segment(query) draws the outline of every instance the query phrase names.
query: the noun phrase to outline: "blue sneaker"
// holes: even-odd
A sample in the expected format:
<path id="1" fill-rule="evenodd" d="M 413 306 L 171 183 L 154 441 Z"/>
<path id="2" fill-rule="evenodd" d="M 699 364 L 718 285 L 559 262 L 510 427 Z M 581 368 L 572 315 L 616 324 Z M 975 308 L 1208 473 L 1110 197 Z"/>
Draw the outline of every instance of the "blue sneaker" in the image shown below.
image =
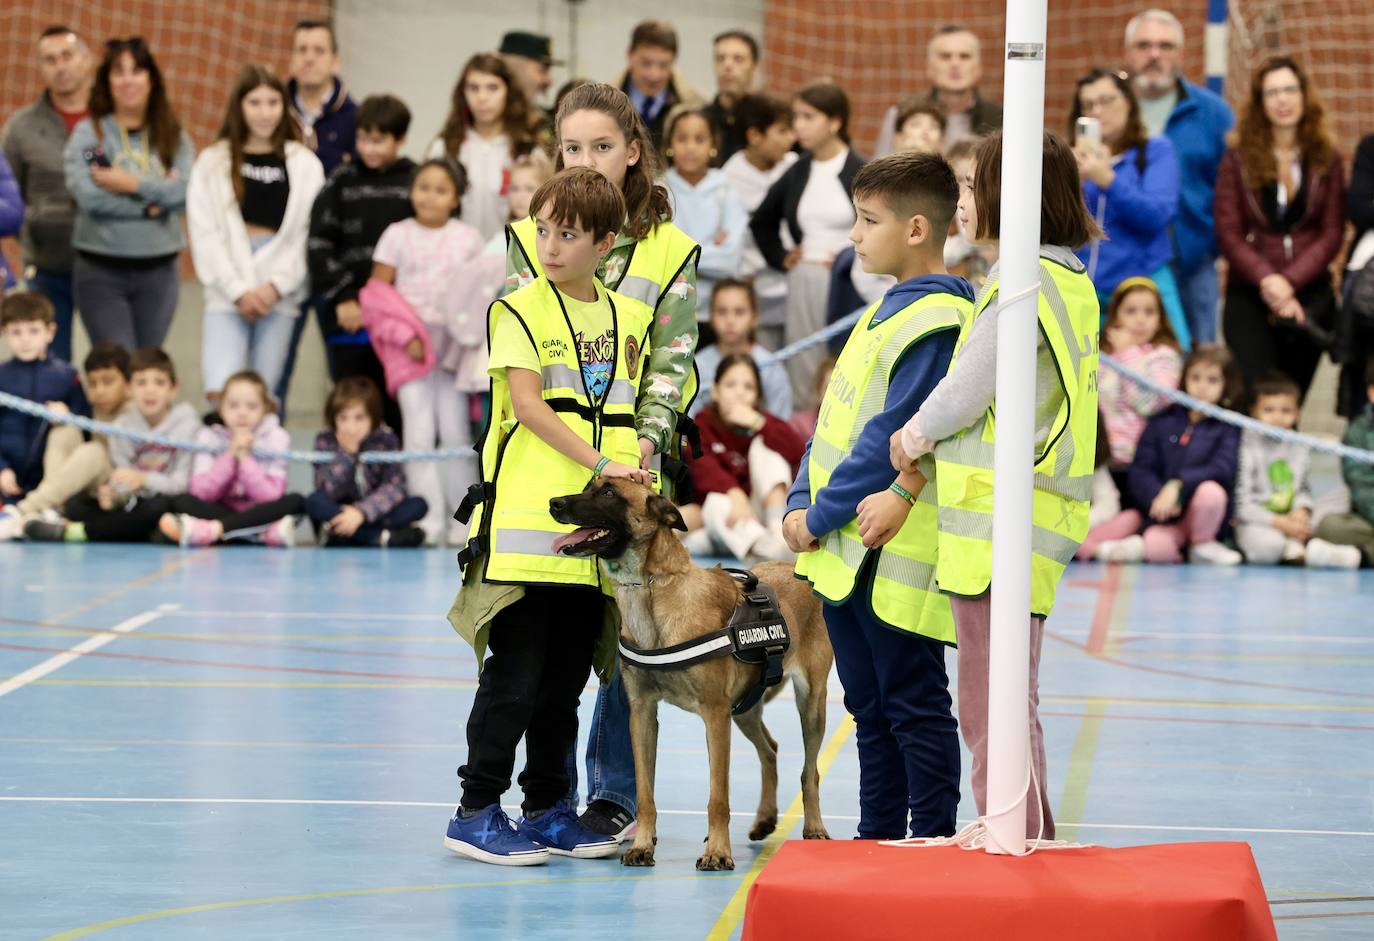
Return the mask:
<path id="1" fill-rule="evenodd" d="M 497 865 L 520 866 L 547 864 L 550 849 L 529 839 L 527 835 L 517 831 L 500 805 L 494 803 L 465 818 L 459 809 L 450 820 L 444 845 L 456 854 L 479 861 Z"/>
<path id="2" fill-rule="evenodd" d="M 522 816 L 516 826 L 521 835 L 534 842 L 547 848 L 549 853 L 577 858 L 602 858 L 615 854 L 620 841 L 615 838 L 596 833 L 583 827 L 573 809 L 565 804 L 561 804 L 534 817 Z"/>

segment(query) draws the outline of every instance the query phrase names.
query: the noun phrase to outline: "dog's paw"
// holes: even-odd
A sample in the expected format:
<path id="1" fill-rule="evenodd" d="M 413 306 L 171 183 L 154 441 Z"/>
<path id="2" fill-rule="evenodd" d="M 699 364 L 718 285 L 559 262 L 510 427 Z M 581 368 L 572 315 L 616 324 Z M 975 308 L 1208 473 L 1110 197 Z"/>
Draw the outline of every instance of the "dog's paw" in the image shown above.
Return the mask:
<path id="1" fill-rule="evenodd" d="M 768 817 L 757 819 L 754 824 L 749 833 L 749 840 L 758 842 L 764 839 L 776 830 L 777 822 L 777 818 L 775 814 Z"/>
<path id="2" fill-rule="evenodd" d="M 696 863 L 696 869 L 700 871 L 722 871 L 733 870 L 735 867 L 733 858 L 729 854 L 708 852 L 699 857 Z"/>
<path id="3" fill-rule="evenodd" d="M 633 847 L 621 856 L 621 865 L 635 867 L 653 867 L 655 862 L 653 849 L 637 848 Z"/>
<path id="4" fill-rule="evenodd" d="M 831 838 L 824 826 L 804 828 L 803 834 L 803 838 L 807 840 L 830 840 Z"/>

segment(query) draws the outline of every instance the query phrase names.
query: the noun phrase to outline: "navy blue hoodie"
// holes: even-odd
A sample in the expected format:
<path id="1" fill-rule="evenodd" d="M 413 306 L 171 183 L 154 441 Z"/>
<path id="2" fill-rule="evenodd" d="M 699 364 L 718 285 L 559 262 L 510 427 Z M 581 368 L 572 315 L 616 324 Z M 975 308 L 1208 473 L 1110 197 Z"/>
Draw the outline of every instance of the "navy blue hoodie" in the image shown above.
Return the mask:
<path id="1" fill-rule="evenodd" d="M 13 359 L 0 365 L 0 390 L 39 403 L 54 401 L 65 403 L 73 413 L 90 416 L 90 407 L 80 383 L 77 371 L 67 362 L 50 355 L 41 360 L 23 362 Z M 48 429 L 47 421 L 7 408 L 0 408 L 0 470 L 11 469 L 16 473 L 20 487 L 26 491 L 36 487 L 42 478 L 44 453 Z"/>
<path id="2" fill-rule="evenodd" d="M 818 493 L 815 505 L 811 504 L 808 468 L 810 441 L 801 462 L 799 474 L 788 496 L 787 510 L 807 509 L 806 526 L 817 538 L 842 527 L 856 516 L 858 504 L 865 496 L 884 490 L 898 477 L 890 464 L 890 436 L 909 420 L 948 371 L 958 334 L 954 329 L 930 335 L 909 349 L 893 368 L 883 410 L 868 421 L 860 433 L 852 452 L 839 463 L 826 486 Z M 911 279 L 894 286 L 883 296 L 873 322 L 879 323 L 930 293 L 948 293 L 973 301 L 973 291 L 964 279 L 949 275 L 930 275 Z"/>

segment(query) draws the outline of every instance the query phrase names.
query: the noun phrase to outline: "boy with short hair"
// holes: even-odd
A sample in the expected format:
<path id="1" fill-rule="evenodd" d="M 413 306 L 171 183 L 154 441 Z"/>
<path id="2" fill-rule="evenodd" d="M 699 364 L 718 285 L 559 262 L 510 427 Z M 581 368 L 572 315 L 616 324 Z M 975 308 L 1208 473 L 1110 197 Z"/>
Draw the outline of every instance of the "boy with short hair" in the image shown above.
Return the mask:
<path id="1" fill-rule="evenodd" d="M 17 503 L 0 514 L 0 541 L 10 540 L 21 534 L 24 521 L 50 510 L 59 508 L 71 497 L 97 487 L 108 479 L 111 470 L 108 443 L 103 435 L 96 435 L 88 441 L 80 430 L 71 425 L 58 425 L 49 432 L 43 460 L 43 478 L 39 486 Z M 130 353 L 114 341 L 102 341 L 94 346 L 84 362 L 87 392 L 94 420 L 113 423 L 129 404 L 128 388 Z"/>
<path id="2" fill-rule="evenodd" d="M 739 98 L 734 107 L 735 128 L 744 140 L 744 148 L 726 160 L 722 169 L 747 211 L 752 214 L 758 207 L 771 187 L 799 157 L 792 149 L 796 139 L 791 126 L 791 112 L 789 102 L 761 93 L 749 93 Z M 746 230 L 740 277 L 753 280 L 758 303 L 758 339 L 765 348 L 776 351 L 783 344 L 787 302 L 787 275 L 768 266 L 751 233 Z M 790 250 L 793 244 L 787 224 L 780 223 L 780 232 L 784 247 Z"/>
<path id="3" fill-rule="evenodd" d="M 898 106 L 895 125 L 894 152 L 915 151 L 929 153 L 938 153 L 942 152 L 947 120 L 939 106 L 922 97 L 908 98 Z"/>
<path id="4" fill-rule="evenodd" d="M 357 297 L 370 276 L 374 246 L 388 226 L 414 215 L 409 194 L 416 167 L 412 160 L 401 155 L 412 116 L 405 104 L 392 95 L 379 95 L 367 97 L 356 109 L 356 159 L 337 167 L 316 198 L 312 211 L 307 253 L 312 292 L 319 300 L 317 311 L 325 341 L 331 378 L 336 381 L 346 376 L 365 375 L 383 389 L 387 388 L 382 367 L 371 346 Z M 391 398 L 386 399 L 387 424 L 400 428 L 399 408 Z"/>
<path id="5" fill-rule="evenodd" d="M 469 545 L 458 557 L 465 570 L 464 584 L 449 616 L 457 632 L 473 645 L 482 667 L 467 727 L 468 757 L 460 770 L 462 801 L 449 823 L 445 846 L 461 856 L 502 866 L 546 863 L 549 853 L 584 858 L 614 854 L 619 840 L 586 830 L 565 798 L 569 789 L 568 754 L 576 738 L 578 697 L 588 678 L 603 629 L 605 597 L 596 556 L 574 548 L 593 534 L 554 522 L 549 500 L 581 490 L 592 478 L 627 478 L 649 484 L 651 472 L 641 470 L 636 413 L 654 312 L 642 302 L 610 292 L 594 278 L 601 257 L 610 250 L 626 212 L 620 189 L 592 168 L 567 169 L 543 185 L 531 200 L 541 277 L 492 304 L 488 316 L 493 411 L 482 451 L 483 485 Z M 513 827 L 499 801 L 510 785 L 516 749 L 523 737 L 528 764 L 518 780 L 525 793 L 521 821 Z M 604 677 L 615 661 L 603 658 L 598 670 Z"/>
<path id="6" fill-rule="evenodd" d="M 162 514 L 172 509 L 172 498 L 186 493 L 194 453 L 158 444 L 145 443 L 114 436 L 110 442 L 110 458 L 113 468 L 108 482 L 99 486 L 95 497 L 83 494 L 69 500 L 64 512 L 69 521 L 55 524 L 41 519 L 30 519 L 24 526 L 25 536 L 36 541 L 145 541 L 152 535 Z M 169 356 L 159 348 L 145 348 L 133 353 L 130 362 L 130 393 L 133 405 L 114 422 L 118 429 L 192 442 L 202 424 L 192 405 L 175 403 L 178 389 L 175 367 Z"/>
<path id="7" fill-rule="evenodd" d="M 860 839 L 894 839 L 912 836 L 953 835 L 959 795 L 960 753 L 944 661 L 944 645 L 955 642 L 950 603 L 935 587 L 936 512 L 933 463 L 927 458 L 916 473 L 896 474 L 888 459 L 889 439 L 942 379 L 951 361 L 961 320 L 971 316 L 973 295 L 966 281 L 946 274 L 942 248 L 959 195 L 952 169 L 938 154 L 896 153 L 867 164 L 856 176 L 852 190 L 857 219 L 850 236 L 865 271 L 900 279 L 860 318 L 837 361 L 801 471 L 789 497 L 784 532 L 790 547 L 801 553 L 796 570 L 825 602 L 824 613 L 848 709 L 855 718 L 860 766 Z"/>
<path id="8" fill-rule="evenodd" d="M 1353 546 L 1360 552 L 1364 565 L 1374 561 L 1374 465 L 1343 457 L 1342 462 L 1342 476 L 1351 493 L 1352 512 L 1344 514 L 1332 514 L 1323 519 L 1316 530 L 1318 538 L 1337 546 Z M 1361 414 L 1350 422 L 1344 438 L 1345 445 L 1365 450 L 1374 450 L 1374 356 L 1367 361 L 1364 377 L 1368 402 Z"/>
<path id="9" fill-rule="evenodd" d="M 9 294 L 0 301 L 0 327 L 12 358 L 0 365 L 0 391 L 46 405 L 55 411 L 89 415 L 90 409 L 75 369 L 65 361 L 51 356 L 49 350 L 57 331 L 53 306 L 47 298 L 35 291 L 22 291 Z M 44 457 L 49 428 L 48 421 L 15 410 L 3 409 L 0 413 L 0 499 L 7 501 L 20 497 L 38 485 L 44 473 Z"/>
<path id="10" fill-rule="evenodd" d="M 1314 503 L 1310 487 L 1310 450 L 1302 444 L 1275 439 L 1247 428 L 1241 432 L 1234 498 L 1237 543 L 1250 564 L 1305 563 L 1308 567 L 1359 568 L 1360 551 L 1351 545 L 1337 545 L 1313 536 L 1312 513 Z M 1277 372 L 1261 376 L 1255 383 L 1251 415 L 1262 423 L 1291 431 L 1296 427 L 1300 412 L 1300 389 L 1289 377 Z"/>

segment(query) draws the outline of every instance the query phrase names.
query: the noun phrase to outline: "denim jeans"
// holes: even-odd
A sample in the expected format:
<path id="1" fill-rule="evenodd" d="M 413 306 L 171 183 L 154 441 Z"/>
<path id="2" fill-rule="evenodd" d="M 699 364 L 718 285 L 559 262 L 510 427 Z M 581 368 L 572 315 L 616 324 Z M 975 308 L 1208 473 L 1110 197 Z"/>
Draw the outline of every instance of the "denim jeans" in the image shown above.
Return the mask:
<path id="1" fill-rule="evenodd" d="M 62 272 L 35 269 L 32 277 L 28 279 L 28 287 L 46 297 L 54 307 L 57 332 L 50 349 L 53 356 L 70 362 L 72 357 L 72 340 L 74 304 L 72 275 L 70 271 Z"/>
<path id="2" fill-rule="evenodd" d="M 636 811 L 636 781 L 629 727 L 629 707 L 621 676 L 618 670 L 610 683 L 599 688 L 586 751 L 586 767 L 589 784 L 588 803 L 601 799 L 608 800 L 626 809 L 633 815 Z M 575 741 L 566 758 L 569 783 L 568 799 L 575 808 L 578 802 L 578 782 L 577 751 Z"/>
<path id="3" fill-rule="evenodd" d="M 203 322 L 203 347 L 202 366 L 204 386 L 207 393 L 220 392 L 227 378 L 241 370 L 251 368 L 260 374 L 269 390 L 276 388 L 283 372 L 292 335 L 302 314 L 291 304 L 279 304 L 271 313 L 252 322 L 244 318 L 235 308 L 205 310 Z"/>
<path id="4" fill-rule="evenodd" d="M 1215 342 L 1218 335 L 1219 285 L 1215 256 L 1209 256 L 1193 270 L 1186 272 L 1175 262 L 1174 266 L 1178 290 L 1192 335 L 1194 344 Z"/>

